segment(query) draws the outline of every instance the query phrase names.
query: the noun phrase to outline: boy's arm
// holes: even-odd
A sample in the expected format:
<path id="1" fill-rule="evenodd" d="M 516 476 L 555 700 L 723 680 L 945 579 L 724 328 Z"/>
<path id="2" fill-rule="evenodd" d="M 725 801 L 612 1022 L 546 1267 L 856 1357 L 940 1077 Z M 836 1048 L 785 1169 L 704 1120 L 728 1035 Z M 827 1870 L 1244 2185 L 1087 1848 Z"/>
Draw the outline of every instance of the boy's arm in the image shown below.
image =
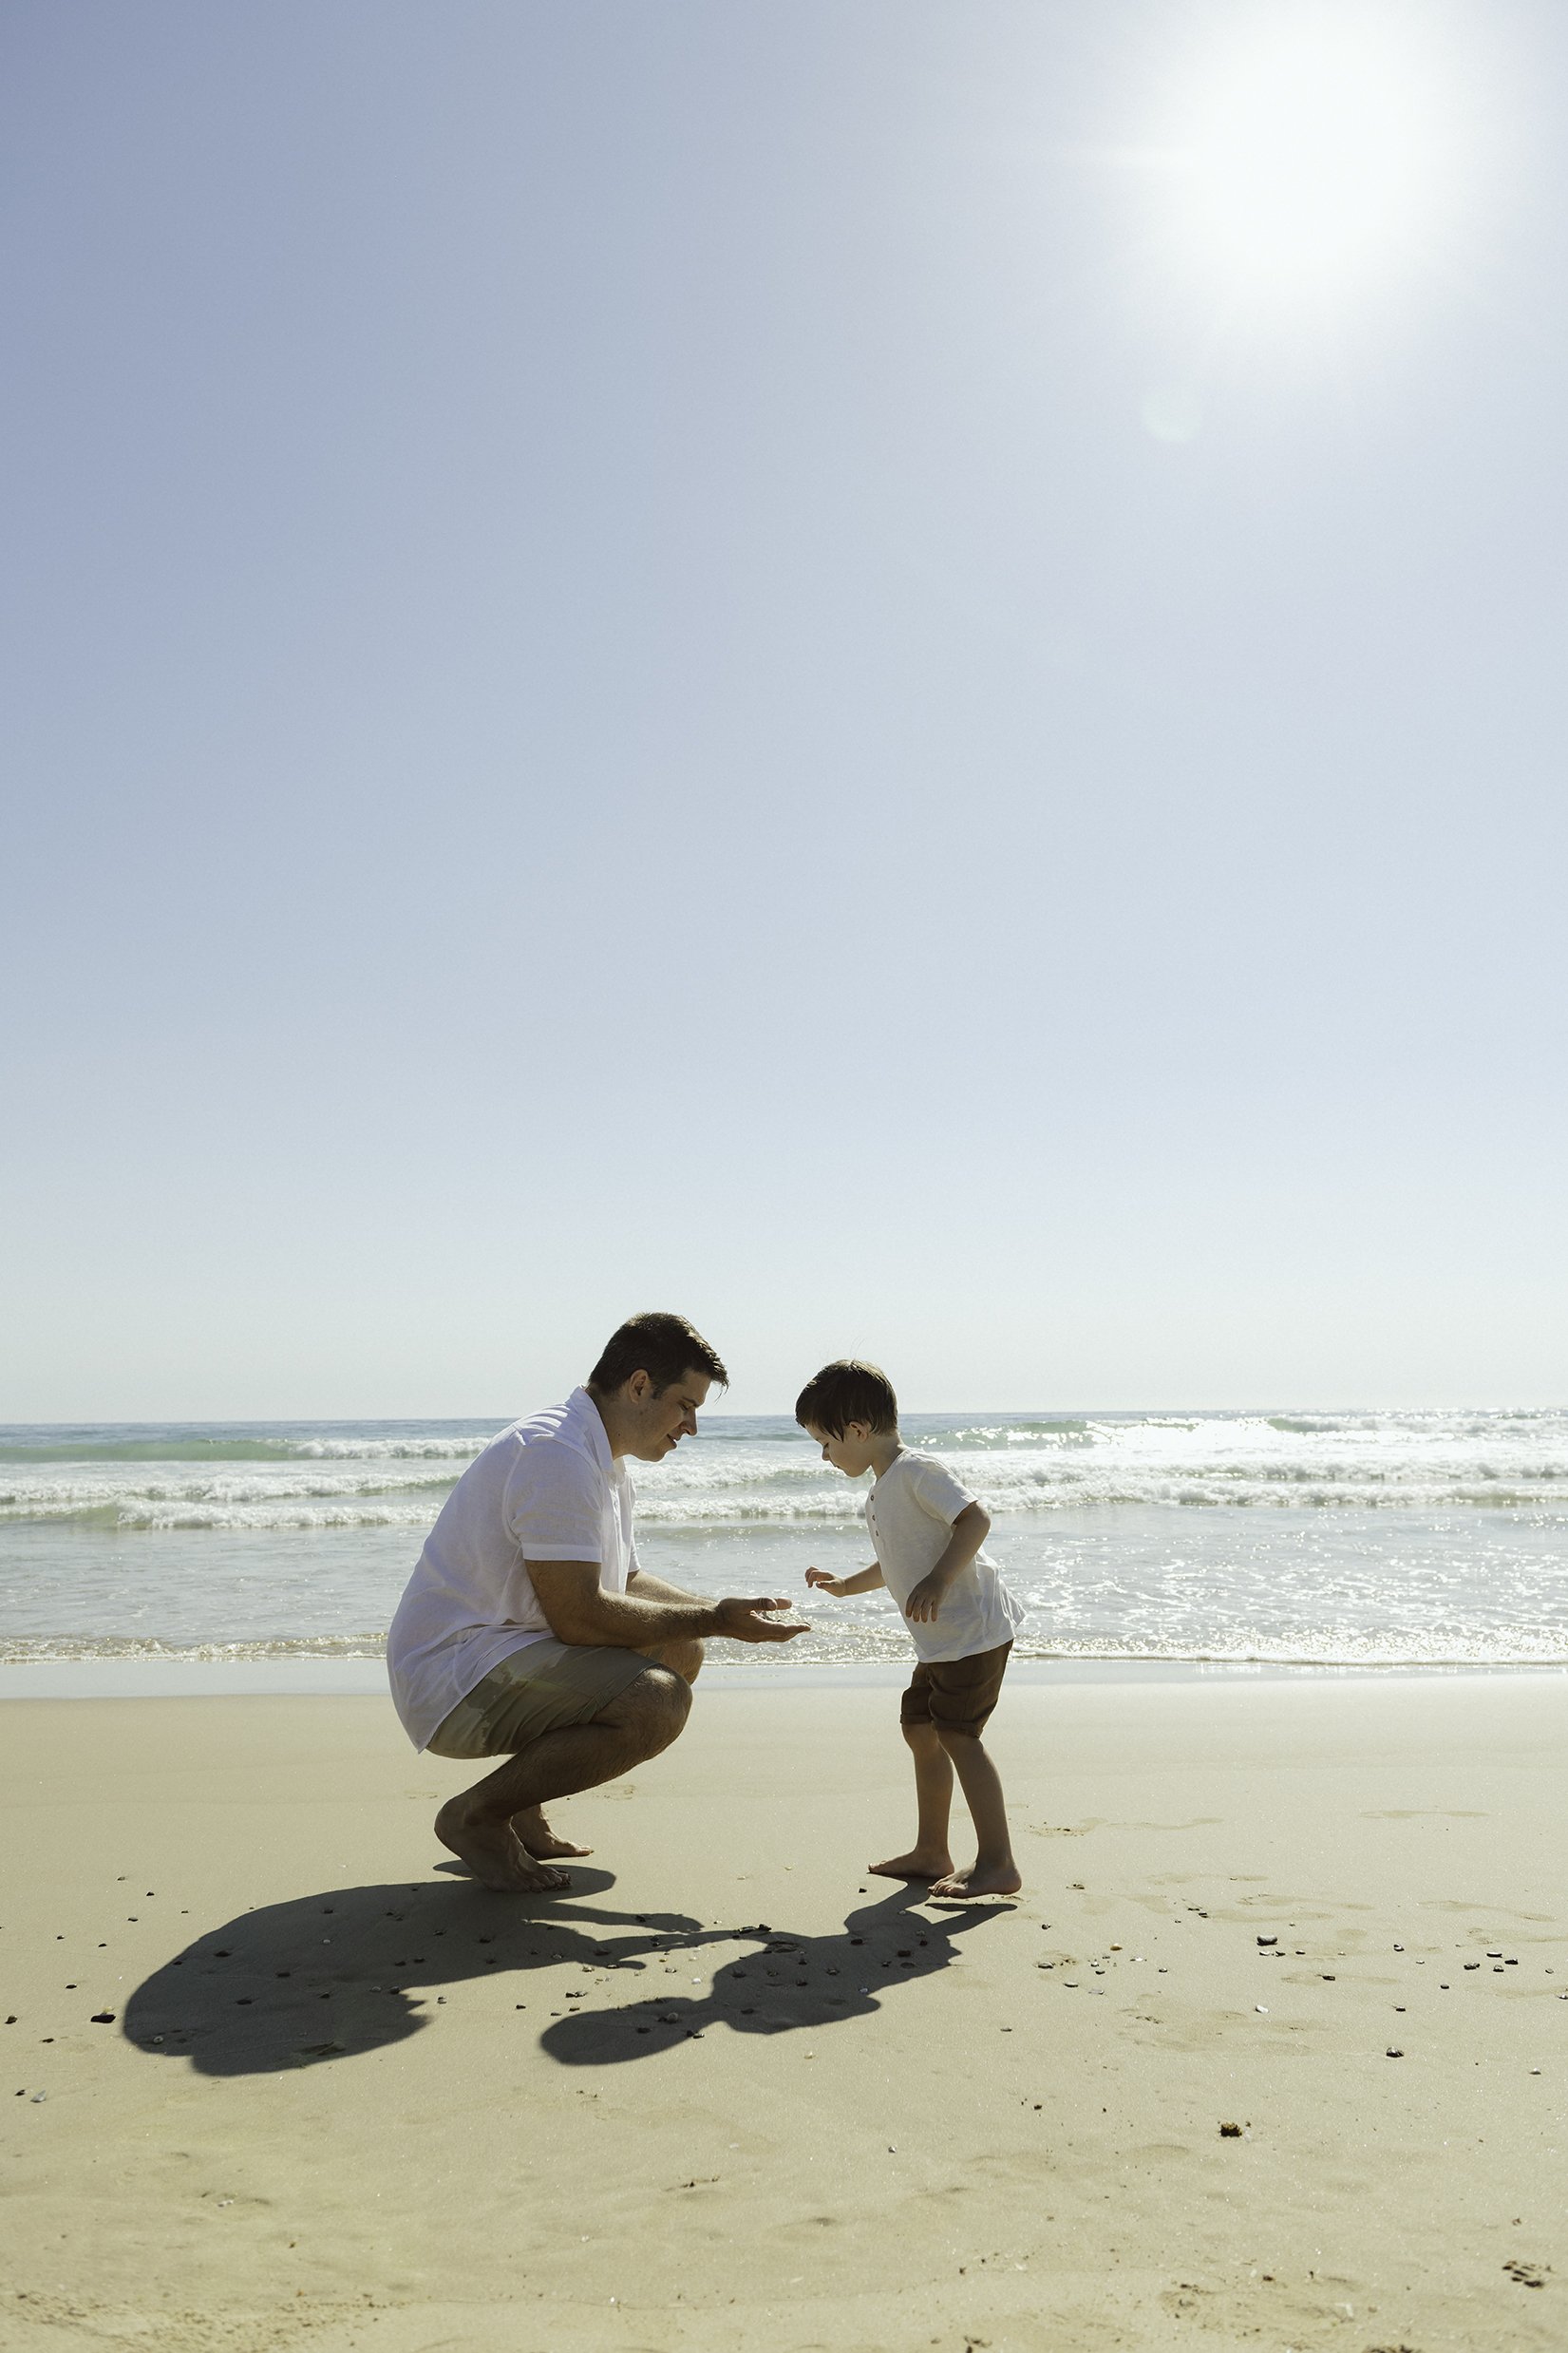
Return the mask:
<path id="1" fill-rule="evenodd" d="M 944 1594 L 955 1578 L 971 1564 L 991 1530 L 991 1518 L 980 1505 L 973 1501 L 964 1507 L 953 1523 L 949 1544 L 931 1571 L 914 1588 L 905 1608 L 906 1618 L 916 1622 L 934 1622 L 937 1618 Z"/>
<path id="2" fill-rule="evenodd" d="M 804 1575 L 809 1585 L 836 1596 L 841 1597 L 870 1591 L 884 1584 L 880 1564 L 873 1563 L 870 1566 L 846 1578 L 839 1578 L 814 1567 L 808 1567 Z"/>

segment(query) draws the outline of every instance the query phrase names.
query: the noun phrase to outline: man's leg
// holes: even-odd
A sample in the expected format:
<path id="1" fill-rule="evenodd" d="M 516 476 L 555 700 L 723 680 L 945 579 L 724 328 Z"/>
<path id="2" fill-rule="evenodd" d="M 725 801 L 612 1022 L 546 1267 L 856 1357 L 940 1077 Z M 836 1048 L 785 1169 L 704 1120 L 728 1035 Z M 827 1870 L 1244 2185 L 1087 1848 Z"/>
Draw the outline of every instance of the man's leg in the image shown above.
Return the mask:
<path id="1" fill-rule="evenodd" d="M 511 1756 L 475 1787 L 449 1801 L 437 1816 L 436 1832 L 485 1885 L 498 1889 L 533 1892 L 557 1890 L 570 1886 L 568 1874 L 533 1859 L 512 1817 L 525 1816 L 520 1830 L 527 1831 L 538 1809 L 552 1799 L 602 1784 L 663 1751 L 680 1733 L 690 1708 L 690 1682 L 663 1666 L 651 1665 L 589 1722 L 546 1733 Z"/>
<path id="2" fill-rule="evenodd" d="M 512 1828 L 529 1854 L 537 1860 L 558 1860 L 587 1857 L 594 1850 L 558 1836 L 545 1819 L 540 1806 L 520 1811 L 512 1819 Z M 680 1676 L 689 1686 L 693 1684 L 704 1663 L 705 1646 L 702 1641 L 694 1638 L 650 1645 L 638 1654 Z M 638 1597 L 661 1603 L 697 1600 L 693 1596 L 660 1580 L 639 1572 L 634 1585 Z"/>

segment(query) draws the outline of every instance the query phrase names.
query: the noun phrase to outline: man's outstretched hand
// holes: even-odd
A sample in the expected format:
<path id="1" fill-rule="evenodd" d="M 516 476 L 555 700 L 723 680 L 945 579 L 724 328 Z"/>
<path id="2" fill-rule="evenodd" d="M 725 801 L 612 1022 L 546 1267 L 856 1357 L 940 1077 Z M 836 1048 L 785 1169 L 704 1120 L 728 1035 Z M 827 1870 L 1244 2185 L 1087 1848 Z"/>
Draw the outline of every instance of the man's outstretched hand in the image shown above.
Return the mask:
<path id="1" fill-rule="evenodd" d="M 715 1631 L 719 1636 L 746 1642 L 785 1641 L 809 1628 L 803 1623 L 780 1624 L 764 1614 L 792 1608 L 794 1603 L 787 1598 L 739 1599 L 726 1598 L 717 1603 L 719 1623 Z"/>

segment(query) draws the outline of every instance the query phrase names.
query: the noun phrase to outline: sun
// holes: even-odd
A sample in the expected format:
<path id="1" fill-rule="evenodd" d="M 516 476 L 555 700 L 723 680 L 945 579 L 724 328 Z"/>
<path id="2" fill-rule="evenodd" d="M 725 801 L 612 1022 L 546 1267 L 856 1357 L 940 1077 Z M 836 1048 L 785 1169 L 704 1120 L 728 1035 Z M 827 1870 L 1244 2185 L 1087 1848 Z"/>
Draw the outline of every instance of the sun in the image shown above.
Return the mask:
<path id="1" fill-rule="evenodd" d="M 1432 46 L 1378 22 L 1375 12 L 1267 9 L 1240 42 L 1194 71 L 1176 110 L 1166 184 L 1170 226 L 1194 269 L 1238 291 L 1287 301 L 1345 293 L 1377 279 L 1432 237 L 1453 192 L 1454 161 L 1448 128 L 1453 103 Z"/>

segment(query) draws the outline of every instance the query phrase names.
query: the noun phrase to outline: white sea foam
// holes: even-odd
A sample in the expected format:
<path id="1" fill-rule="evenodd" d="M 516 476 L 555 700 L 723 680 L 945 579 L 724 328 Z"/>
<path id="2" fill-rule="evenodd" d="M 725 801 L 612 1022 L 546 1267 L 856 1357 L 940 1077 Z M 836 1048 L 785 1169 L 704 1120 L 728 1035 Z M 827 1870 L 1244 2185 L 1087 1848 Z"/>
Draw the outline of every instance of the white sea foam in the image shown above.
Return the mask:
<path id="1" fill-rule="evenodd" d="M 331 1637 L 276 1638 L 265 1641 L 181 1643 L 150 1637 L 59 1636 L 33 1638 L 0 1638 L 0 1664 L 85 1659 L 185 1660 L 214 1663 L 267 1659 L 382 1659 L 387 1651 L 385 1631 Z"/>
<path id="2" fill-rule="evenodd" d="M 341 1526 L 387 1517 L 389 1498 L 402 1494 L 419 1495 L 422 1501 L 391 1511 L 399 1525 L 432 1521 L 452 1484 L 451 1476 L 388 1477 L 376 1471 L 332 1476 L 282 1472 L 270 1476 L 249 1469 L 244 1475 L 128 1478 L 106 1469 L 97 1475 L 13 1478 L 0 1485 L 0 1520 L 96 1520 L 123 1527 L 328 1524 L 315 1509 L 301 1513 L 301 1506 L 339 1509 Z M 200 1515 L 182 1521 L 168 1516 L 182 1510 Z M 355 1498 L 374 1499 L 356 1511 Z"/>

